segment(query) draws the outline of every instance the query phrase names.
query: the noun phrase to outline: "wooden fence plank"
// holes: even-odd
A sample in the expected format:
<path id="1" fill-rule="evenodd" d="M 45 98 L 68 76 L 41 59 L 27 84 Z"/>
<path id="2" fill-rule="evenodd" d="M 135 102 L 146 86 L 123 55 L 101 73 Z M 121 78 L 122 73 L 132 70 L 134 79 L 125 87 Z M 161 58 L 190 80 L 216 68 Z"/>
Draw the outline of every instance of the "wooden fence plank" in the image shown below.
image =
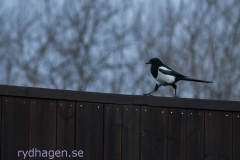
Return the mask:
<path id="1" fill-rule="evenodd" d="M 42 157 L 34 155 L 24 157 L 23 152 L 28 152 L 35 148 L 40 151 L 45 150 L 53 150 L 68 151 L 61 153 L 63 157 L 57 159 L 117 159 L 121 160 L 136 159 L 169 159 L 185 159 L 189 160 L 194 159 L 240 159 L 240 121 L 239 102 L 233 102 L 189 99 L 164 98 L 151 96 L 145 97 L 141 96 L 113 95 L 109 94 L 61 91 L 44 89 L 38 89 L 11 87 L 12 91 L 8 92 L 8 87 L 4 87 L 6 91 L 1 90 L 0 101 L 0 159 L 42 159 Z M 82 150 L 83 157 L 76 158 L 71 151 L 77 151 Z M 70 100 L 80 100 L 75 105 L 75 101 L 62 101 L 67 99 Z M 17 97 L 12 97 L 8 94 L 19 96 Z M 47 99 L 36 99 L 36 97 L 41 98 Z M 50 100 L 53 96 L 55 100 Z M 80 102 L 81 98 L 85 102 Z M 109 103 L 104 105 L 99 103 Z M 160 106 L 168 106 L 164 108 Z"/>
<path id="2" fill-rule="evenodd" d="M 104 159 L 107 160 L 121 160 L 121 140 L 122 132 L 121 127 L 122 129 L 122 106 L 118 105 L 110 104 L 106 104 L 104 107 Z"/>
<path id="3" fill-rule="evenodd" d="M 153 116 L 152 118 L 153 108 L 151 107 L 141 106 L 141 130 L 140 132 L 141 136 L 140 153 L 140 159 L 142 160 L 151 159 L 153 160 L 155 156 L 153 152 L 153 140 L 154 142 L 153 136 L 153 132 L 154 126 L 152 120 Z"/>
<path id="4" fill-rule="evenodd" d="M 139 156 L 140 138 L 140 107 L 138 106 L 129 106 L 125 105 L 124 107 L 123 105 L 123 117 L 122 136 L 122 159 L 127 160 L 139 160 Z"/>
<path id="5" fill-rule="evenodd" d="M 42 159 L 45 157 L 50 158 L 54 158 L 54 155 L 50 154 L 49 156 L 43 154 L 43 150 L 47 150 L 48 151 L 52 150 L 55 151 L 56 149 L 56 101 L 52 100 L 36 99 L 30 99 L 30 108 L 29 129 L 29 150 L 34 150 L 34 154 L 35 159 Z"/>
<path id="6" fill-rule="evenodd" d="M 204 110 L 198 110 L 188 109 L 187 112 L 187 126 L 186 153 L 186 159 L 189 160 L 203 160 L 204 158 Z"/>
<path id="7" fill-rule="evenodd" d="M 1 160 L 1 158 L 2 148 L 1 147 L 2 147 L 1 143 L 2 145 L 2 96 L 0 96 L 0 159 Z"/>
<path id="8" fill-rule="evenodd" d="M 240 112 L 237 112 L 233 113 L 233 159 L 236 160 L 240 160 Z"/>
<path id="9" fill-rule="evenodd" d="M 209 160 L 224 159 L 232 159 L 232 112 L 211 111 L 205 111 L 205 159 Z"/>
<path id="10" fill-rule="evenodd" d="M 185 160 L 186 134 L 186 110 L 184 109 L 171 109 L 170 107 L 168 114 L 169 112 L 169 123 L 168 142 L 168 160 L 177 160 L 175 159 Z"/>
<path id="11" fill-rule="evenodd" d="M 150 107 L 142 106 L 141 109 L 141 136 L 140 159 L 145 160 L 150 159 L 154 160 L 155 159 L 163 159 L 161 160 L 167 159 L 167 139 L 168 125 L 167 127 L 168 119 L 168 109 L 164 108 L 156 107 Z"/>
<path id="12" fill-rule="evenodd" d="M 28 98 L 8 97 L 3 96 L 2 99 L 2 148 L 2 152 L 1 159 L 5 160 L 22 159 L 24 158 L 22 151 L 26 152 L 28 149 L 28 136 L 29 104 L 29 100 Z M 28 155 L 27 157 L 26 155 L 25 159 L 29 159 Z"/>
<path id="13" fill-rule="evenodd" d="M 74 158 L 71 152 L 75 149 L 75 102 L 73 101 L 57 101 L 57 150 L 64 150 L 63 157 L 69 157 L 66 159 L 70 160 L 72 159 L 73 160 Z M 57 159 L 62 159 L 60 158 L 59 158 Z"/>
<path id="14" fill-rule="evenodd" d="M 73 101 L 82 101 L 100 103 L 109 103 L 130 105 L 137 105 L 158 106 L 166 106 L 172 108 L 190 108 L 195 109 L 212 110 L 235 111 L 240 112 L 239 101 L 230 101 L 198 99 L 183 98 L 167 97 L 153 96 L 131 95 L 125 95 L 105 93 L 88 92 L 80 91 L 61 90 L 57 89 L 36 88 L 30 87 L 12 86 L 4 85 L 0 85 L 0 95 L 24 97 L 52 99 L 57 99 Z"/>
<path id="15" fill-rule="evenodd" d="M 76 105 L 76 149 L 79 153 L 83 152 L 82 156 L 81 154 L 75 159 L 81 159 L 79 160 L 86 159 L 86 160 L 93 159 L 103 159 L 103 105 L 98 103 L 91 103 L 77 102 Z"/>

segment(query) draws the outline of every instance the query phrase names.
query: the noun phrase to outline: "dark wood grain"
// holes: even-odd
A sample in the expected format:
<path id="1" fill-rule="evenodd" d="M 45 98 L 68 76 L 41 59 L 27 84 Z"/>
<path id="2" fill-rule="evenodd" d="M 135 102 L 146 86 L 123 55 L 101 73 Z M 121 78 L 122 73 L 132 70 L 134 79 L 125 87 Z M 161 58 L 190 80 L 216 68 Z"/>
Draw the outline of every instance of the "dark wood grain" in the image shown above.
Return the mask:
<path id="1" fill-rule="evenodd" d="M 0 155 L 1 159 L 18 159 L 23 159 L 23 153 L 21 152 L 18 158 L 18 151 L 26 152 L 33 148 L 49 150 L 55 149 L 62 151 L 66 150 L 68 154 L 59 159 L 154 159 L 215 159 L 240 159 L 240 135 L 240 106 L 240 102 L 193 99 L 164 97 L 132 95 L 126 95 L 73 91 L 0 85 Z M 72 150 L 83 150 L 83 157 L 73 157 Z M 25 159 L 35 159 L 27 156 Z M 77 102 L 77 109 L 74 108 Z"/>
<path id="2" fill-rule="evenodd" d="M 36 154 L 34 159 L 39 159 L 39 160 L 44 158 L 41 153 L 44 150 L 50 151 L 51 150 L 56 151 L 56 101 L 52 100 L 36 99 L 30 99 L 30 108 L 29 129 L 29 150 L 33 150 Z M 55 157 L 53 155 L 49 155 L 52 156 L 47 158 Z M 40 151 L 40 152 L 36 152 L 36 150 Z"/>
<path id="3" fill-rule="evenodd" d="M 153 109 L 152 107 L 142 106 L 141 109 L 141 129 L 140 133 L 141 137 L 140 152 L 140 159 L 142 160 L 149 159 L 153 159 L 154 155 L 152 147 L 153 147 L 153 140 L 154 142 L 153 135 L 153 131 L 154 125 L 152 121 L 153 115 Z"/>
<path id="4" fill-rule="evenodd" d="M 5 95 L 18 96 L 36 98 L 57 99 L 75 101 L 80 101 L 97 102 L 101 103 L 103 102 L 107 103 L 122 104 L 131 104 L 132 100 L 132 96 L 130 95 L 115 94 L 101 93 L 94 92 L 74 91 L 68 90 L 52 89 L 42 88 L 24 87 L 16 86 L 0 85 L 0 95 Z"/>
<path id="5" fill-rule="evenodd" d="M 240 111 L 239 102 L 237 101 L 229 101 L 217 100 L 197 99 L 184 98 L 166 97 L 150 96 L 146 96 L 134 95 L 132 98 L 132 104 L 135 105 L 140 105 L 161 107 L 162 106 L 172 108 L 181 108 L 196 109 L 213 110 L 232 111 Z"/>
<path id="6" fill-rule="evenodd" d="M 203 160 L 204 158 L 204 111 L 202 110 L 194 110 L 191 109 L 187 110 L 187 126 L 186 153 L 186 160 Z"/>
<path id="7" fill-rule="evenodd" d="M 65 154 L 66 152 L 64 152 L 64 156 L 63 156 L 66 160 L 66 155 L 68 160 L 73 160 L 74 158 L 71 153 L 75 148 L 75 106 L 75 102 L 73 101 L 57 101 L 57 150 L 65 150 L 67 151 L 67 155 Z M 63 158 L 59 158 L 57 159 L 61 159 Z"/>
<path id="8" fill-rule="evenodd" d="M 92 159 L 103 159 L 103 105 L 98 103 L 77 102 L 76 105 L 76 149 L 77 151 L 82 150 L 84 154 L 83 153 L 83 157 L 77 157 L 76 159 L 82 160 L 83 159 L 89 160 Z"/>
<path id="9" fill-rule="evenodd" d="M 129 106 L 125 105 L 124 107 L 123 105 L 123 116 L 122 135 L 122 159 L 127 160 L 139 160 L 139 155 L 140 155 L 139 151 L 140 143 L 140 107 L 138 106 Z"/>
<path id="10" fill-rule="evenodd" d="M 154 107 L 150 107 L 142 106 L 141 109 L 141 134 L 140 132 L 141 137 L 140 158 L 141 160 L 150 159 L 154 160 L 155 159 L 160 159 L 164 160 L 167 159 L 167 141 L 168 125 L 167 127 L 168 121 L 168 109 L 164 108 Z"/>
<path id="11" fill-rule="evenodd" d="M 227 159 L 232 159 L 232 112 L 212 111 L 205 111 L 205 158 L 206 160 Z"/>
<path id="12" fill-rule="evenodd" d="M 133 95 L 128 95 L 114 94 L 102 93 L 90 92 L 76 91 L 64 90 L 50 89 L 42 88 L 24 87 L 16 86 L 0 85 L 0 95 L 11 96 L 17 96 L 35 98 L 59 99 L 64 100 L 80 101 L 91 102 L 105 103 L 120 104 L 146 106 L 160 106 L 178 108 L 183 108 L 202 109 L 211 110 L 234 111 L 240 111 L 239 102 L 237 101 L 225 101 L 217 100 L 195 99 L 184 98 L 166 97 L 151 96 Z"/>
<path id="13" fill-rule="evenodd" d="M 186 140 L 186 110 L 184 109 L 174 109 L 170 108 L 168 114 L 169 112 L 169 122 L 168 143 L 168 159 L 172 160 L 172 159 L 176 160 L 177 159 L 181 160 L 185 160 L 185 156 Z"/>
<path id="14" fill-rule="evenodd" d="M 24 151 L 25 153 L 28 149 L 28 139 L 29 107 L 29 100 L 28 98 L 8 97 L 3 96 L 2 99 L 2 142 L 1 159 L 5 160 L 22 159 L 24 158 L 22 153 L 18 152 L 20 151 Z M 24 159 L 28 159 L 29 157 L 28 156 Z"/>
<path id="15" fill-rule="evenodd" d="M 121 157 L 122 150 L 121 149 L 122 125 L 122 106 L 119 105 L 107 104 L 104 107 L 104 160 L 119 160 L 123 159 Z"/>
<path id="16" fill-rule="evenodd" d="M 233 113 L 233 159 L 236 160 L 240 160 L 240 112 L 237 112 Z"/>
<path id="17" fill-rule="evenodd" d="M 1 143 L 2 145 L 2 96 L 0 96 L 0 159 L 1 160 L 1 158 L 2 148 L 1 147 L 2 147 Z"/>

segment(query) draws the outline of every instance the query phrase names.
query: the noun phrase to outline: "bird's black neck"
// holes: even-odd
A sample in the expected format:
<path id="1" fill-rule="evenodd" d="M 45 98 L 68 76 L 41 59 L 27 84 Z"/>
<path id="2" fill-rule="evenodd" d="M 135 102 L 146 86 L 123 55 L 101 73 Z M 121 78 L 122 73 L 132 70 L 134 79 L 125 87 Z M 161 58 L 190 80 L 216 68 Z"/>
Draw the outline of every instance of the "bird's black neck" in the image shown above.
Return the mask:
<path id="1" fill-rule="evenodd" d="M 154 78 L 157 78 L 158 74 L 158 66 L 154 65 L 152 65 L 150 69 L 151 73 Z"/>

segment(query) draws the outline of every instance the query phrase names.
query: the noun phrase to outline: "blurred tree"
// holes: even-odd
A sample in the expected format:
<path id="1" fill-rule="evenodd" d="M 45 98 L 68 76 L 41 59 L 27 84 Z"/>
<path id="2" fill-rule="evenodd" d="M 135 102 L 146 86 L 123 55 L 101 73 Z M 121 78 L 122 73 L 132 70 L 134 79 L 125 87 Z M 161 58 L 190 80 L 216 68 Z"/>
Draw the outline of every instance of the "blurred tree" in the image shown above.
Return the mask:
<path id="1" fill-rule="evenodd" d="M 0 24 L 1 29 L 0 38 L 0 53 L 1 57 L 0 62 L 1 66 L 0 69 L 2 73 L 0 79 L 1 79 L 1 83 L 6 84 L 11 84 L 20 85 L 24 83 L 19 79 L 23 78 L 28 85 L 29 79 L 25 78 L 24 75 L 28 70 L 22 67 L 22 63 L 24 63 L 24 60 L 28 59 L 28 50 L 30 49 L 29 44 L 29 35 L 31 35 L 32 27 L 36 22 L 36 15 L 23 9 L 27 7 L 31 7 L 32 3 L 25 4 L 20 2 L 15 3 L 11 8 L 7 2 L 1 1 Z M 7 6 L 4 8 L 5 4 Z M 31 75 L 34 76 L 36 75 Z"/>
<path id="2" fill-rule="evenodd" d="M 240 2 L 236 0 L 224 1 L 225 0 L 215 1 L 206 0 L 198 1 L 177 0 L 161 1 L 125 1 L 85 0 L 81 1 L 75 0 L 70 1 L 64 0 L 22 1 L 14 2 L 1 0 L 0 5 L 0 64 L 1 75 L 0 80 L 1 84 L 18 85 L 53 88 L 131 94 L 139 94 L 150 91 L 154 87 L 155 83 L 149 71 L 149 66 L 145 65 L 146 61 L 153 57 L 159 57 L 166 64 L 183 74 L 194 78 L 212 80 L 213 84 L 202 84 L 187 82 L 178 82 L 178 94 L 182 97 L 188 97 L 214 99 L 239 100 L 240 84 L 239 80 L 240 76 L 239 67 L 240 53 Z M 171 96 L 175 93 L 171 87 L 163 87 L 154 95 Z"/>
<path id="3" fill-rule="evenodd" d="M 145 57 L 159 57 L 166 64 L 183 74 L 195 78 L 215 81 L 212 85 L 187 82 L 178 82 L 178 94 L 182 97 L 207 98 L 231 100 L 239 100 L 240 82 L 239 83 L 240 74 L 239 70 L 240 50 L 239 40 L 240 30 L 240 2 L 236 0 L 226 1 L 210 1 L 206 0 L 202 1 L 177 1 L 172 0 L 160 3 L 152 2 L 147 6 L 142 4 L 139 8 L 136 16 L 138 17 L 134 23 L 135 28 L 134 33 L 135 38 L 138 43 L 136 43 L 140 59 L 148 59 Z M 174 93 L 172 87 L 163 87 L 155 94 L 165 96 L 170 96 Z M 148 78 L 147 83 L 152 85 L 149 87 L 144 87 L 145 92 L 151 90 L 154 86 L 152 79 Z M 141 84 L 143 87 L 146 81 L 142 81 Z"/>
<path id="4" fill-rule="evenodd" d="M 2 83 L 7 84 L 15 84 L 40 87 L 60 88 L 64 89 L 106 91 L 110 92 L 113 90 L 117 92 L 121 92 L 120 85 L 114 85 L 124 80 L 110 75 L 114 69 L 120 77 L 123 73 L 120 69 L 122 65 L 126 64 L 124 51 L 130 44 L 128 39 L 130 30 L 130 26 L 127 22 L 121 21 L 128 10 L 129 2 L 122 3 L 118 2 L 119 5 L 109 1 L 101 0 L 90 0 L 80 1 L 76 0 L 70 1 L 46 1 L 37 2 L 31 1 L 38 7 L 34 7 L 26 1 L 19 2 L 11 7 L 7 12 L 14 11 L 14 16 L 4 21 L 9 23 L 10 32 L 5 30 L 6 34 L 11 34 L 16 35 L 15 40 L 11 39 L 9 43 L 12 48 L 16 43 L 17 50 L 11 53 L 10 49 L 0 53 L 5 57 L 4 61 L 8 60 L 2 70 L 6 70 Z M 16 67 L 17 74 L 11 72 L 11 67 Z M 13 78 L 17 75 L 21 76 L 18 78 Z M 18 60 L 18 63 L 13 62 L 13 60 Z M 11 77 L 13 82 L 6 77 Z M 6 67 L 10 68 L 7 71 Z"/>

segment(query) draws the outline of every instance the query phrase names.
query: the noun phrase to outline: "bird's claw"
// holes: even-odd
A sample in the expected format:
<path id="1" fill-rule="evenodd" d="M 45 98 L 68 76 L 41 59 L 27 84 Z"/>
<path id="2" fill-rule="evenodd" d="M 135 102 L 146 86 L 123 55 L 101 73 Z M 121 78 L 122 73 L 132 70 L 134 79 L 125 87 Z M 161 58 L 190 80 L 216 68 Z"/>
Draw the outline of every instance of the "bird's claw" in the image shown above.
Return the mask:
<path id="1" fill-rule="evenodd" d="M 145 96 L 153 96 L 151 94 L 147 93 L 148 94 L 144 93 L 142 94 Z"/>

